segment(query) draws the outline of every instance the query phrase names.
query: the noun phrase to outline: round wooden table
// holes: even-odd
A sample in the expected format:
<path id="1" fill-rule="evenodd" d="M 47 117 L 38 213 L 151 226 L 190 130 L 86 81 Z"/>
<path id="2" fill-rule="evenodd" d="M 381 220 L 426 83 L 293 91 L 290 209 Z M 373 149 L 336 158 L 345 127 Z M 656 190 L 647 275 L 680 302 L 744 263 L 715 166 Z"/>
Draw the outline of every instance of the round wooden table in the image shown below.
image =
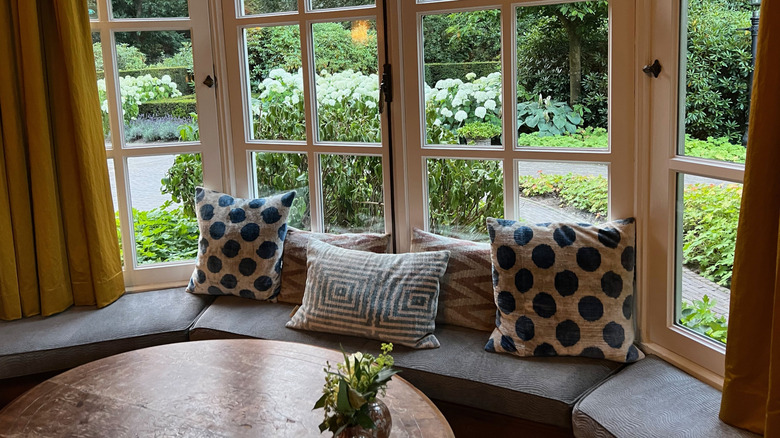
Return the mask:
<path id="1" fill-rule="evenodd" d="M 231 437 L 246 436 L 269 437 L 329 437 L 330 432 L 320 433 L 318 427 L 324 416 L 322 409 L 313 411 L 312 407 L 322 393 L 326 360 L 334 365 L 344 359 L 341 352 L 302 344 L 260 340 L 215 340 L 171 344 L 132 351 L 85 364 L 45 381 L 17 399 L 0 411 L 0 437 Z M 386 396 L 381 399 L 389 406 L 392 417 L 392 437 L 455 437 L 444 417 L 426 396 L 397 375 L 389 383 Z"/>

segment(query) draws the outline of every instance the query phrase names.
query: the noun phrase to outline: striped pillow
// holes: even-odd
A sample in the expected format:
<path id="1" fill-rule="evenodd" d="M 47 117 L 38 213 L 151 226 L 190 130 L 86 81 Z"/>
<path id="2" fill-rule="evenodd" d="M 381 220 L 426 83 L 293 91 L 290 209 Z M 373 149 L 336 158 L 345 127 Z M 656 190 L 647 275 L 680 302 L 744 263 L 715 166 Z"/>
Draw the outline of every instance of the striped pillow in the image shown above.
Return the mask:
<path id="1" fill-rule="evenodd" d="M 281 292 L 277 300 L 281 302 L 301 305 L 306 283 L 307 273 L 307 252 L 309 239 L 317 239 L 342 248 L 352 249 L 377 253 L 386 253 L 389 245 L 390 235 L 384 234 L 362 233 L 358 234 L 348 233 L 343 234 L 315 233 L 289 227 L 284 247 L 281 283 Z M 492 303 L 492 287 L 491 290 L 491 305 L 494 309 Z"/>
<path id="2" fill-rule="evenodd" d="M 309 244 L 307 256 L 308 275 L 302 306 L 285 326 L 292 328 L 358 336 L 390 342 L 415 348 L 437 348 L 440 344 L 434 334 L 440 280 L 446 270 L 449 257 L 448 251 L 401 254 L 377 254 L 341 248 L 312 239 Z"/>
<path id="3" fill-rule="evenodd" d="M 451 252 L 446 274 L 442 277 L 436 322 L 455 325 L 485 331 L 492 331 L 495 327 L 496 308 L 493 295 L 491 251 L 489 243 L 479 243 L 442 236 L 414 228 L 410 252 L 414 253 L 428 251 L 447 250 Z"/>

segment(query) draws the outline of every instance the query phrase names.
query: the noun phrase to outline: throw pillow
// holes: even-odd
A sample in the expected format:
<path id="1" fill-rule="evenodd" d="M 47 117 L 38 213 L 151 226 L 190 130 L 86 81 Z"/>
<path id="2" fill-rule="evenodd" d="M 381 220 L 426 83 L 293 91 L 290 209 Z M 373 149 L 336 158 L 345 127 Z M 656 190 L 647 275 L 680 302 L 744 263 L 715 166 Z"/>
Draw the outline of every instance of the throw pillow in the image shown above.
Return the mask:
<path id="1" fill-rule="evenodd" d="M 285 326 L 292 328 L 358 336 L 390 342 L 415 348 L 436 348 L 440 345 L 434 333 L 440 279 L 446 270 L 449 252 L 441 251 L 410 254 L 378 254 L 340 248 L 311 238 L 308 249 L 308 266 L 307 281 L 302 305 Z"/>
<path id="2" fill-rule="evenodd" d="M 495 328 L 496 307 L 494 303 L 491 267 L 490 244 L 480 243 L 442 236 L 414 228 L 410 252 L 414 253 L 427 251 L 446 250 L 450 251 L 448 266 L 441 282 L 436 322 L 455 325 L 480 330 L 489 331 Z"/>
<path id="3" fill-rule="evenodd" d="M 489 351 L 510 353 L 522 356 L 580 356 L 609 359 L 620 362 L 633 362 L 645 356 L 634 344 L 633 304 L 634 300 L 635 224 L 633 219 L 618 220 L 597 226 L 587 224 L 561 223 L 530 225 L 507 220 L 488 218 L 487 224 L 491 242 L 491 254 L 494 270 L 494 298 L 499 311 L 495 328 L 485 348 Z"/>
<path id="4" fill-rule="evenodd" d="M 301 305 L 306 283 L 307 265 L 307 247 L 310 239 L 317 239 L 339 247 L 377 253 L 386 253 L 390 240 L 390 234 L 373 234 L 369 233 L 359 234 L 348 233 L 344 234 L 314 233 L 300 230 L 290 227 L 285 242 L 281 283 L 282 289 L 277 301 Z"/>
<path id="5" fill-rule="evenodd" d="M 232 295 L 261 300 L 273 299 L 281 292 L 280 279 L 283 245 L 287 231 L 286 220 L 295 195 L 294 191 L 266 198 L 250 199 L 235 198 L 223 193 L 198 187 L 196 191 L 196 211 L 200 233 L 198 260 L 187 289 L 190 293 L 217 295 Z"/>

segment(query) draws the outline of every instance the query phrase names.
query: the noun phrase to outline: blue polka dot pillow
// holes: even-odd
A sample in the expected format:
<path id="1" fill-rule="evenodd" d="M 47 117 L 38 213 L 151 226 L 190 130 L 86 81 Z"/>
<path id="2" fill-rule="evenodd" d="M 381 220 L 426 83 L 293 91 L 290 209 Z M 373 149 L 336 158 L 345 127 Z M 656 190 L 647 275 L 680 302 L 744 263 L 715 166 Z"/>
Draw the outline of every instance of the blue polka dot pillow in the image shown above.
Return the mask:
<path id="1" fill-rule="evenodd" d="M 608 359 L 619 362 L 633 362 L 645 356 L 634 345 L 634 317 L 635 219 L 618 220 L 597 226 L 588 224 L 558 223 L 531 225 L 508 220 L 487 218 L 487 226 L 491 241 L 491 255 L 493 267 L 494 298 L 497 308 L 496 326 L 486 346 L 485 350 L 527 356 L 579 356 Z"/>
<path id="2" fill-rule="evenodd" d="M 266 198 L 248 199 L 235 198 L 226 194 L 198 187 L 196 191 L 196 210 L 200 234 L 198 259 L 187 289 L 190 293 L 217 295 L 232 295 L 261 300 L 274 299 L 279 293 L 283 246 L 287 231 L 287 216 L 295 195 L 294 191 Z"/>

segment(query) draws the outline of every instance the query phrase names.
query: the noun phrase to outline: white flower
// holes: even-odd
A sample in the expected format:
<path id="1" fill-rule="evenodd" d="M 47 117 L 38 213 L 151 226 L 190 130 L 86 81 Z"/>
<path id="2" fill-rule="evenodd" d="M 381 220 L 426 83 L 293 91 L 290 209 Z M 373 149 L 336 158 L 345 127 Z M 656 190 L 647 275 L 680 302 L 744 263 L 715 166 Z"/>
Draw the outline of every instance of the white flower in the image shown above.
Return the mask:
<path id="1" fill-rule="evenodd" d="M 446 117 L 452 117 L 453 113 L 448 108 L 444 107 L 440 110 L 440 114 L 444 115 Z"/>
<path id="2" fill-rule="evenodd" d="M 376 103 L 375 103 L 372 101 L 366 101 L 366 105 L 367 107 L 372 109 L 376 107 Z"/>
<path id="3" fill-rule="evenodd" d="M 297 94 L 293 94 L 291 98 L 292 103 L 296 105 L 298 104 L 300 100 L 298 95 Z"/>
<path id="4" fill-rule="evenodd" d="M 466 77 L 467 80 L 471 80 L 475 79 L 477 75 L 475 73 L 471 72 L 469 73 L 467 73 L 465 77 Z"/>
<path id="5" fill-rule="evenodd" d="M 496 103 L 494 100 L 490 99 L 484 102 L 484 107 L 489 110 L 494 110 L 496 107 Z"/>
<path id="6" fill-rule="evenodd" d="M 462 110 L 458 110 L 454 117 L 459 122 L 460 122 L 466 119 L 468 116 L 466 112 Z"/>
<path id="7" fill-rule="evenodd" d="M 485 107 L 480 107 L 482 106 L 478 107 L 477 107 L 475 111 L 475 115 L 480 118 L 484 118 L 485 114 L 486 116 L 486 111 Z"/>
<path id="8" fill-rule="evenodd" d="M 462 104 L 462 100 L 456 96 L 452 101 L 452 105 L 458 107 L 456 106 L 460 106 Z"/>
<path id="9" fill-rule="evenodd" d="M 446 89 L 441 89 L 443 90 L 438 91 L 435 97 L 436 99 L 440 101 L 445 99 L 447 97 L 448 93 Z"/>

